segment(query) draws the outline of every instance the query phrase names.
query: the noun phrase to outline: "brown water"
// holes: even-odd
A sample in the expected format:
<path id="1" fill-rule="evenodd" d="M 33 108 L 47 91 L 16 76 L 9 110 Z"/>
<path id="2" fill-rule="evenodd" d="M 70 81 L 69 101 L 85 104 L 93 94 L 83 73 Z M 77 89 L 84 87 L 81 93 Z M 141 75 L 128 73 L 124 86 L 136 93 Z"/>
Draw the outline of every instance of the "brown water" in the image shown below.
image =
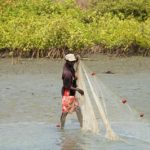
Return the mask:
<path id="1" fill-rule="evenodd" d="M 92 56 L 90 58 L 98 61 L 85 61 L 85 64 L 96 73 L 97 77 L 108 87 L 118 95 L 127 98 L 131 108 L 138 113 L 143 112 L 145 117 L 141 118 L 137 116 L 141 123 L 124 123 L 124 125 L 117 123 L 112 124 L 113 128 L 118 134 L 122 135 L 126 142 L 119 141 L 115 142 L 110 141 L 104 138 L 104 131 L 102 126 L 101 131 L 98 135 L 82 131 L 79 127 L 79 124 L 75 115 L 68 116 L 65 128 L 66 129 L 62 131 L 55 126 L 59 123 L 59 119 L 61 112 L 61 96 L 60 92 L 62 83 L 61 76 L 63 61 L 61 60 L 56 61 L 43 59 L 37 60 L 22 60 L 20 64 L 11 65 L 11 60 L 7 59 L 1 59 L 0 62 L 0 150 L 51 150 L 55 149 L 62 150 L 97 150 L 101 149 L 112 150 L 130 150 L 141 149 L 148 150 L 150 145 L 149 138 L 143 139 L 145 133 L 149 137 L 150 132 L 150 90 L 149 92 L 150 86 L 150 58 L 137 57 L 123 58 L 117 58 L 101 56 Z M 135 126 L 144 129 L 140 136 L 136 137 L 136 131 Z M 109 70 L 116 74 L 108 74 L 102 73 Z M 129 132 L 131 127 L 133 133 Z"/>

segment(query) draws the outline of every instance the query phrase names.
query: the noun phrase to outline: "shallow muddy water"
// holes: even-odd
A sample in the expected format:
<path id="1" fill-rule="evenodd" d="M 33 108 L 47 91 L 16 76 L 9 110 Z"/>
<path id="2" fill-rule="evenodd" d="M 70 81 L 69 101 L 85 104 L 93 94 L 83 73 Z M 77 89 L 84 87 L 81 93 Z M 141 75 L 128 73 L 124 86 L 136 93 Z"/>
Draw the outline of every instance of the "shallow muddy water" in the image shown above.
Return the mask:
<path id="1" fill-rule="evenodd" d="M 111 141 L 105 138 L 105 130 L 99 118 L 100 133 L 96 135 L 92 133 L 83 131 L 80 127 L 75 114 L 68 116 L 64 131 L 56 127 L 59 123 L 59 119 L 61 112 L 61 94 L 60 92 L 62 84 L 61 77 L 62 67 L 64 62 L 61 60 L 49 60 L 45 59 L 33 60 L 24 59 L 19 63 L 11 66 L 11 60 L 7 59 L 1 59 L 0 62 L 0 150 L 54 150 L 52 149 L 61 150 L 97 150 L 101 149 L 110 150 L 135 150 L 139 149 L 148 150 L 150 146 L 150 90 L 150 58 L 136 57 L 124 58 L 120 58 L 92 55 L 89 60 L 84 60 L 85 65 L 93 72 L 95 72 L 98 80 L 103 82 L 107 87 L 117 95 L 121 97 L 126 98 L 131 109 L 136 113 L 135 117 L 137 121 L 127 122 L 123 122 L 115 121 L 116 116 L 113 113 L 111 120 L 112 127 L 117 134 L 124 140 L 122 141 Z M 112 72 L 115 74 L 106 74 L 107 70 Z M 140 112 L 144 112 L 144 117 L 140 117 Z"/>

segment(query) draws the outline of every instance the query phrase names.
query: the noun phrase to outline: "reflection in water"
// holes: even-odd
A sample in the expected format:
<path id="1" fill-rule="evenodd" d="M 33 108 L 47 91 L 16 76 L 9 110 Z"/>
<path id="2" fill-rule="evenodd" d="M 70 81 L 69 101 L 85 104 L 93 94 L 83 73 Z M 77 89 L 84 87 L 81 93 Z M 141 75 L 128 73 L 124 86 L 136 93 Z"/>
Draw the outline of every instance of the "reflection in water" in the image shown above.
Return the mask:
<path id="1" fill-rule="evenodd" d="M 67 137 L 63 140 L 63 142 L 61 146 L 61 150 L 70 150 L 79 149 L 77 138 L 76 140 L 74 137 L 69 136 Z M 81 148 L 80 147 L 80 149 L 81 149 Z"/>
<path id="2" fill-rule="evenodd" d="M 82 132 L 78 131 L 72 130 L 74 131 L 69 131 L 71 132 L 67 131 L 63 132 L 63 137 L 64 137 L 61 143 L 61 150 L 83 150 L 81 146 L 82 141 L 81 137 L 81 133 Z"/>

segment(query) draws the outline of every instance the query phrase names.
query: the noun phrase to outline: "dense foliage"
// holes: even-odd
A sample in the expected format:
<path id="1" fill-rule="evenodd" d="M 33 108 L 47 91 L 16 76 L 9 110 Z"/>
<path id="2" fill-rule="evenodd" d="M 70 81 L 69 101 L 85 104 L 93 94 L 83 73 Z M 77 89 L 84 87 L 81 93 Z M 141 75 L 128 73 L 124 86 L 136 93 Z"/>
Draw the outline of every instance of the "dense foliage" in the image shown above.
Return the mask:
<path id="1" fill-rule="evenodd" d="M 75 1 L 71 0 L 65 0 L 61 2 L 50 0 L 1 0 L 0 11 L 0 50 L 1 52 L 5 50 L 12 51 L 19 51 L 24 52 L 39 51 L 48 52 L 51 50 L 60 51 L 64 50 L 77 51 L 81 51 L 88 52 L 97 50 L 98 51 L 108 53 L 140 54 L 145 55 L 150 55 L 150 0 L 128 0 L 124 1 L 118 0 L 99 0 L 90 2 L 87 8 L 82 8 L 77 5 Z"/>

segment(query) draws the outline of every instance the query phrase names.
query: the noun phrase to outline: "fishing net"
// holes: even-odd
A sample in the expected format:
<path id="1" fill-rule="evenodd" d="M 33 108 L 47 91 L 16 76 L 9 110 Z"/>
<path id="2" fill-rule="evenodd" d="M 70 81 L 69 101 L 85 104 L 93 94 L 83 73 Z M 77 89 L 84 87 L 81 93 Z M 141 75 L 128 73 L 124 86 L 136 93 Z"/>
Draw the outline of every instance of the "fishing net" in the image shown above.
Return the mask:
<path id="1" fill-rule="evenodd" d="M 80 99 L 82 104 L 83 122 L 83 130 L 89 130 L 92 132 L 97 133 L 102 130 L 101 129 L 101 128 L 105 128 L 105 136 L 109 139 L 114 140 L 118 140 L 120 139 L 118 135 L 123 136 L 133 137 L 148 142 L 150 142 L 150 129 L 148 124 L 144 124 L 140 123 L 141 119 L 137 118 L 137 113 L 130 107 L 126 101 L 113 92 L 107 87 L 105 85 L 100 79 L 95 76 L 97 75 L 91 75 L 91 71 L 86 67 L 82 61 L 80 61 L 78 72 L 79 79 L 78 84 L 80 88 L 84 90 L 85 94 L 84 96 L 79 96 L 79 100 Z M 101 124 L 102 126 L 99 125 Z"/>
<path id="2" fill-rule="evenodd" d="M 98 123 L 96 119 L 96 115 L 95 117 L 93 106 L 91 102 L 89 94 L 90 94 L 86 87 L 87 87 L 85 80 L 85 77 L 83 75 L 83 71 L 81 67 L 81 65 L 79 65 L 78 68 L 78 75 L 79 77 L 78 82 L 78 86 L 82 89 L 84 90 L 84 96 L 80 96 L 79 94 L 79 99 L 81 100 L 82 106 L 83 122 L 83 129 L 86 130 L 91 131 L 95 133 L 98 133 L 99 131 Z"/>

